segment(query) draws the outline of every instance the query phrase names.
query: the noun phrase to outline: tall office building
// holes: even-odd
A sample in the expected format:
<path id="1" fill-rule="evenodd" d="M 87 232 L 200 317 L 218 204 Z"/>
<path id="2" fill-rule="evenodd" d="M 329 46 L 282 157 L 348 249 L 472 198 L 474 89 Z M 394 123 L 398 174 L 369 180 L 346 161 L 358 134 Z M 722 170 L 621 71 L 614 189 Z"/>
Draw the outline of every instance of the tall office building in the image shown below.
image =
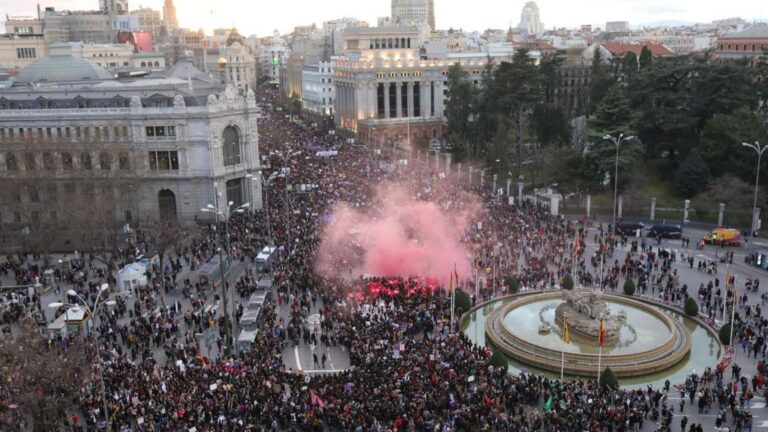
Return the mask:
<path id="1" fill-rule="evenodd" d="M 176 14 L 176 9 L 173 0 L 165 0 L 163 8 L 163 23 L 166 29 L 166 31 L 170 32 L 175 30 L 179 28 L 178 20 Z"/>
<path id="2" fill-rule="evenodd" d="M 420 24 L 427 24 L 433 32 L 436 28 L 435 23 L 434 0 L 392 0 L 391 7 L 391 22 L 393 25 L 410 26 L 417 26 Z"/>
<path id="3" fill-rule="evenodd" d="M 540 20 L 540 13 L 537 5 L 534 1 L 530 1 L 525 4 L 521 14 L 521 20 L 517 28 L 524 31 L 529 35 L 534 35 L 543 32 L 543 26 Z"/>

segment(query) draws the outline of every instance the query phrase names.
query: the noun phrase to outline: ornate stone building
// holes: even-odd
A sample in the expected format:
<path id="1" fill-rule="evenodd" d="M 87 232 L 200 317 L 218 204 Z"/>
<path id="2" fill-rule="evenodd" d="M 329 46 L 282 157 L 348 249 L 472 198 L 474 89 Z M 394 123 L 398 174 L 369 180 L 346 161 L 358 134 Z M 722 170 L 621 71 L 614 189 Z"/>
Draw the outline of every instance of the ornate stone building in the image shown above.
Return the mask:
<path id="1" fill-rule="evenodd" d="M 451 64 L 461 63 L 471 76 L 479 76 L 485 66 L 485 58 L 481 52 L 463 58 L 421 59 L 418 44 L 419 30 L 415 28 L 393 27 L 348 29 L 344 34 L 345 44 L 344 55 L 333 60 L 336 96 L 335 101 L 335 119 L 337 126 L 351 133 L 356 133 L 362 142 L 379 145 L 398 145 L 404 147 L 443 138 L 445 130 L 444 115 L 446 87 L 446 71 Z"/>
<path id="2" fill-rule="evenodd" d="M 101 67 L 73 57 L 53 56 L 29 65 L 5 88 L 0 88 L 0 181 L 4 185 L 0 194 L 0 250 L 17 245 L 19 232 L 28 237 L 44 233 L 65 241 L 52 246 L 60 249 L 77 248 L 77 239 L 69 232 L 83 209 L 90 213 L 86 218 L 102 212 L 99 224 L 120 226 L 163 219 L 191 220 L 200 214 L 199 210 L 216 199 L 221 209 L 229 200 L 237 204 L 251 202 L 256 209 L 261 207 L 261 184 L 245 177 L 259 169 L 257 110 L 253 91 L 241 92 L 229 84 L 223 91 L 219 84 L 193 66 L 189 59 L 183 59 L 165 74 L 118 80 Z"/>

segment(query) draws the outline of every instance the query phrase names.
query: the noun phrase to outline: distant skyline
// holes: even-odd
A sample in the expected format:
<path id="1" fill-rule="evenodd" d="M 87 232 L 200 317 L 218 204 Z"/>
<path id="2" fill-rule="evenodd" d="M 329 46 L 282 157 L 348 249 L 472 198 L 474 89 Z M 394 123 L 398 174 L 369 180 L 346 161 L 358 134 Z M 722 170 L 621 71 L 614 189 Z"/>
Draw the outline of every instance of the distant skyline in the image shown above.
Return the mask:
<path id="1" fill-rule="evenodd" d="M 268 36 L 276 29 L 282 34 L 291 32 L 295 26 L 315 23 L 319 28 L 324 21 L 345 17 L 352 17 L 367 21 L 374 27 L 378 17 L 388 16 L 390 12 L 390 0 L 282 0 L 275 2 L 255 2 L 251 0 L 219 0 L 210 3 L 197 0 L 174 0 L 180 25 L 192 29 L 202 28 L 209 35 L 214 28 L 235 27 L 244 35 Z M 639 24 L 666 22 L 705 22 L 732 17 L 740 17 L 748 21 L 768 21 L 768 3 L 764 0 L 735 0 L 727 2 L 711 0 L 592 0 L 581 2 L 562 0 L 539 0 L 540 18 L 547 30 L 561 27 L 574 28 L 586 23 L 603 28 L 607 21 L 628 21 L 633 27 Z M 474 0 L 470 2 L 455 0 L 435 0 L 436 22 L 439 29 L 449 28 L 482 31 L 489 28 L 505 29 L 518 24 L 525 0 Z M 5 16 L 36 16 L 36 2 L 28 0 L 2 0 L 0 6 L 1 21 L 5 21 Z M 98 8 L 98 0 L 42 0 L 39 5 L 54 7 L 58 10 L 94 10 Z M 129 1 L 131 11 L 145 6 L 162 12 L 163 0 Z"/>

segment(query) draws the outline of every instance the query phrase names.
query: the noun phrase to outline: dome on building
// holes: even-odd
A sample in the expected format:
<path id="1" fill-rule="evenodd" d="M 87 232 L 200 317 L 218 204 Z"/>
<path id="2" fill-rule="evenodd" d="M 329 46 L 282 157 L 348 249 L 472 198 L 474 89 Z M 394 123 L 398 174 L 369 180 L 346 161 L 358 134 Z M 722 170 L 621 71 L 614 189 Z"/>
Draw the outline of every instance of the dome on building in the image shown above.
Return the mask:
<path id="1" fill-rule="evenodd" d="M 91 80 L 104 80 L 113 79 L 113 75 L 101 67 L 85 60 L 62 54 L 63 55 L 52 55 L 48 57 L 34 62 L 22 69 L 16 77 L 16 82 L 34 83 L 35 82 L 61 82 Z"/>

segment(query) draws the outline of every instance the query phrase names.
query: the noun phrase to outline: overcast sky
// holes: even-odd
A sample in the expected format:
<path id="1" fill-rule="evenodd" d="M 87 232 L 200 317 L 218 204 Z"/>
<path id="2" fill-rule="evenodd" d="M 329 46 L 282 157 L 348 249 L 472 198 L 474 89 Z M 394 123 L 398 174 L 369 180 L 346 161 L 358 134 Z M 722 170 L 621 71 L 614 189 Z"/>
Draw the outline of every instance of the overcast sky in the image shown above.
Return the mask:
<path id="1" fill-rule="evenodd" d="M 180 26 L 196 29 L 203 28 L 208 34 L 212 28 L 236 26 L 241 34 L 266 36 L 276 29 L 283 33 L 291 32 L 294 26 L 315 23 L 320 26 L 323 21 L 344 17 L 355 17 L 376 25 L 376 18 L 390 14 L 390 0 L 217 0 L 213 1 L 195 0 L 175 0 Z M 582 24 L 592 24 L 604 27 L 606 21 L 629 21 L 631 25 L 664 21 L 709 22 L 716 19 L 738 16 L 750 20 L 766 21 L 768 17 L 768 0 L 590 0 L 538 0 L 542 20 L 547 29 L 555 27 L 577 27 Z M 458 28 L 481 31 L 488 28 L 505 28 L 518 24 L 524 0 L 435 0 L 437 28 Z M 35 0 L 0 0 L 0 12 L 4 21 L 6 14 L 13 16 L 35 16 Z M 60 9 L 80 10 L 98 8 L 98 0 L 44 0 L 40 7 L 50 6 Z M 142 6 L 162 10 L 163 0 L 128 1 L 132 10 Z"/>

